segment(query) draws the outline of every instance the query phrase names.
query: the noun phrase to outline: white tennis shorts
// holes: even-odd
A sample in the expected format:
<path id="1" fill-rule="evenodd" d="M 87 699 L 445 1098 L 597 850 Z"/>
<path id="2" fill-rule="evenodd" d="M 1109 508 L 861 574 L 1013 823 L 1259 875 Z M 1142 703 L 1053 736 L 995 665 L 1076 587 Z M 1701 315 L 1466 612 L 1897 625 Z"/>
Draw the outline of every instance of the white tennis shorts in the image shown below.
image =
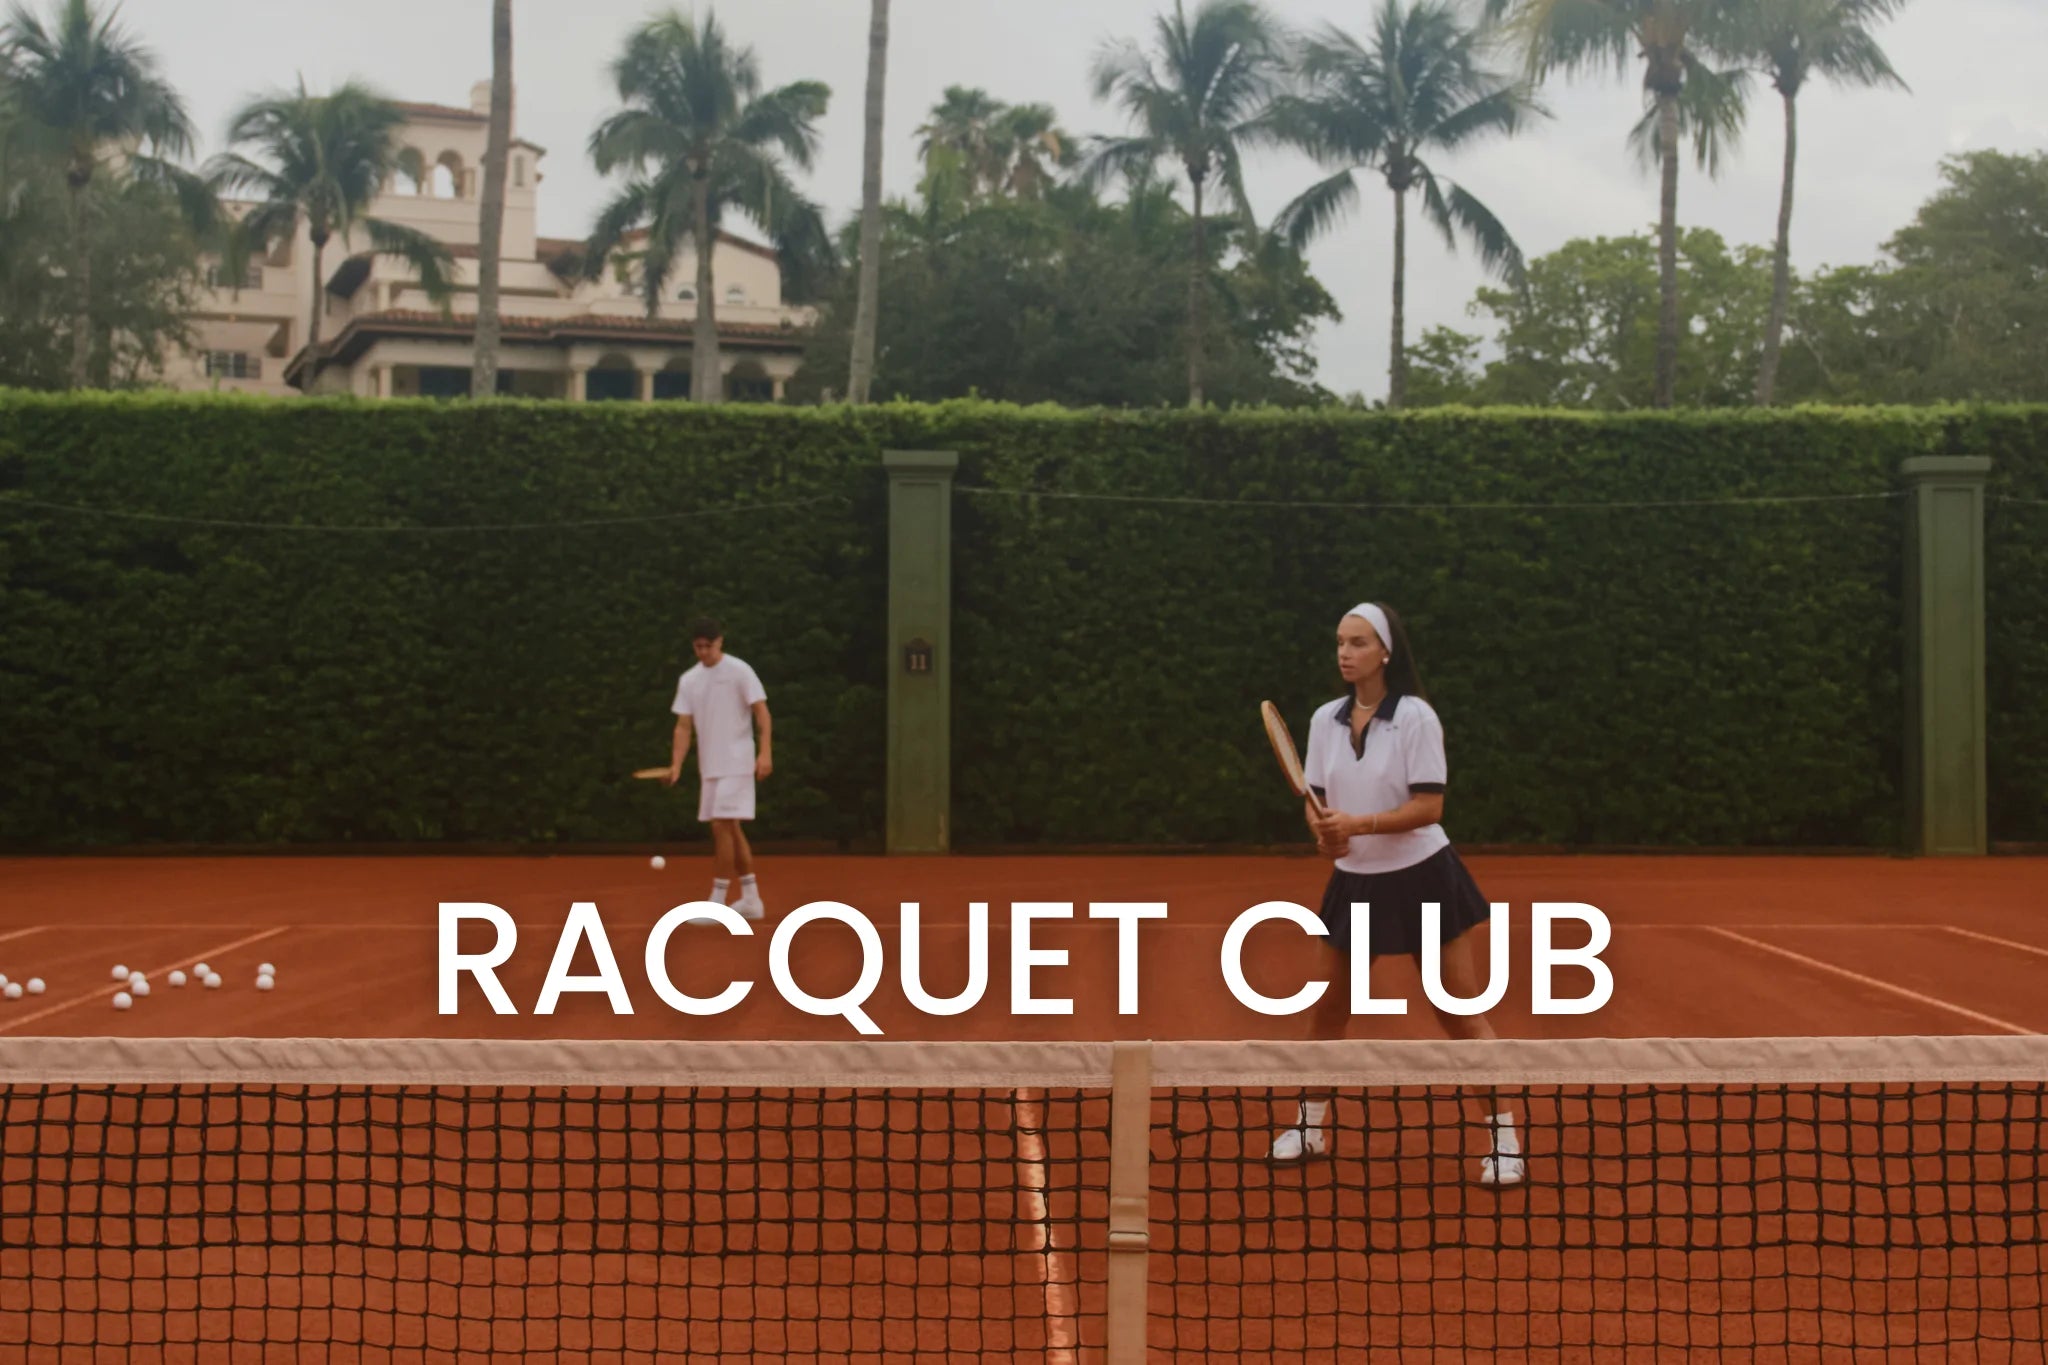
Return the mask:
<path id="1" fill-rule="evenodd" d="M 755 819 L 756 785 L 753 775 L 741 775 L 702 779 L 698 817 L 700 822 L 729 819 L 749 821 Z"/>

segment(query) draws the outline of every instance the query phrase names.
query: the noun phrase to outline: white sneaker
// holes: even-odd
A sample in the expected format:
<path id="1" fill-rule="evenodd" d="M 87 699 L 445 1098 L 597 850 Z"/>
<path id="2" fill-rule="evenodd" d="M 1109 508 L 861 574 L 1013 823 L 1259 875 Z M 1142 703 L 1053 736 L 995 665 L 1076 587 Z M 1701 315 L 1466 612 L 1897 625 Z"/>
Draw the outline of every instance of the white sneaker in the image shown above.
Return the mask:
<path id="1" fill-rule="evenodd" d="M 1518 1154 L 1496 1154 L 1482 1158 L 1480 1182 L 1482 1186 L 1497 1187 L 1518 1185 L 1526 1179 L 1526 1158 Z"/>
<path id="2" fill-rule="evenodd" d="M 742 897 L 732 908 L 745 919 L 757 921 L 763 919 L 765 914 L 764 902 L 756 895 L 748 895 Z"/>
<path id="3" fill-rule="evenodd" d="M 1269 1159 L 1278 1162 L 1292 1162 L 1301 1160 L 1308 1156 L 1323 1156 L 1326 1151 L 1326 1137 L 1323 1128 L 1296 1126 L 1281 1131 L 1274 1137 Z"/>

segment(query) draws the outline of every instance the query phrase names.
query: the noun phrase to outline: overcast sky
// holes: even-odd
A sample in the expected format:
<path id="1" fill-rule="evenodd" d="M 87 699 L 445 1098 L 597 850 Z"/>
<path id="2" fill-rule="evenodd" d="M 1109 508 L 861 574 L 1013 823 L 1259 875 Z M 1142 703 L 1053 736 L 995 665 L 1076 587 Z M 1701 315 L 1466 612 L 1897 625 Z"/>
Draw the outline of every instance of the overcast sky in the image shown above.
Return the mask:
<path id="1" fill-rule="evenodd" d="M 1867 261 L 1938 184 L 1938 159 L 1961 149 L 2048 150 L 2048 0 L 1916 0 L 1881 36 L 1912 93 L 1814 89 L 1801 99 L 1801 173 L 1793 249 L 1798 268 Z M 315 90 L 357 76 L 397 98 L 462 105 L 490 66 L 487 0 L 126 0 L 122 20 L 153 47 L 191 107 L 212 153 L 232 107 L 250 92 L 303 78 Z M 1073 134 L 1121 132 L 1119 117 L 1091 97 L 1087 71 L 1105 40 L 1146 36 L 1165 0 L 893 0 L 885 179 L 889 194 L 909 194 L 917 178 L 914 131 L 948 84 L 979 85 L 1005 101 L 1050 103 Z M 1624 137 L 1641 109 L 1638 73 L 1544 90 L 1553 117 L 1520 139 L 1467 151 L 1437 167 L 1488 202 L 1532 258 L 1575 236 L 1627 234 L 1655 224 L 1657 187 L 1628 154 Z M 616 103 L 605 69 L 629 28 L 664 5 L 661 0 L 517 0 L 516 63 L 520 134 L 548 148 L 540 213 L 544 235 L 582 236 L 606 190 L 583 152 L 594 124 Z M 716 10 L 737 40 L 755 47 L 768 84 L 818 78 L 834 91 L 812 188 L 837 224 L 859 208 L 868 0 L 730 0 Z M 1337 392 L 1385 393 L 1391 201 L 1375 182 L 1355 219 L 1314 249 L 1311 262 L 1345 314 L 1319 336 L 1320 381 Z M 1775 97 L 1765 86 L 1739 155 L 1714 182 L 1688 168 L 1680 193 L 1681 222 L 1712 227 L 1735 241 L 1769 242 L 1775 218 L 1782 126 Z M 1438 322 L 1472 328 L 1466 308 L 1483 274 L 1435 238 L 1410 232 L 1409 337 Z M 1252 165 L 1248 184 L 1261 222 L 1318 175 L 1306 161 L 1272 156 Z M 1359 31 L 1379 0 L 1280 0 L 1273 9 L 1296 28 L 1335 22 Z"/>

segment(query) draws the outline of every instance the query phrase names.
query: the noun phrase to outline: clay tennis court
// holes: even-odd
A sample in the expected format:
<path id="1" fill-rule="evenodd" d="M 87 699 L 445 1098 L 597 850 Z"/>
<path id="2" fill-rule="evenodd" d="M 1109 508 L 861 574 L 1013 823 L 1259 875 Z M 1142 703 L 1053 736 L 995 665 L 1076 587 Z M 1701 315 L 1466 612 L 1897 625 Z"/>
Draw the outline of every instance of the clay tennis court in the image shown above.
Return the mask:
<path id="1" fill-rule="evenodd" d="M 763 936 L 686 928 L 670 943 L 676 984 L 708 996 L 728 979 L 756 979 L 741 1008 L 715 1019 L 671 1013 L 640 969 L 646 928 L 705 879 L 689 857 L 654 873 L 643 859 L 19 859 L 0 868 L 9 890 L 0 972 L 43 976 L 48 991 L 0 1006 L 0 1038 L 392 1039 L 364 1065 L 385 1084 L 273 1084 L 242 1056 L 201 1049 L 153 1085 L 20 1083 L 0 1094 L 0 1348 L 32 1360 L 1101 1360 L 1106 1346 L 1113 1142 L 1108 1039 L 1218 1040 L 1150 1087 L 1147 1324 L 1152 1359 L 2038 1360 L 2047 1145 L 2041 1080 L 1960 1074 L 1895 1083 L 1539 1084 L 1511 1088 L 1537 1175 L 1525 1188 L 1482 1189 L 1471 1178 L 1483 1139 L 1473 1119 L 1491 1088 L 1402 1081 L 1340 1093 L 1331 1157 L 1291 1168 L 1264 1159 L 1277 1112 L 1315 1078 L 1253 1041 L 1300 1038 L 1304 1021 L 1261 1016 L 1233 999 L 1216 966 L 1225 927 L 1244 908 L 1276 897 L 1314 904 L 1322 866 L 1311 858 L 780 858 L 763 862 Z M 2048 865 L 2016 858 L 1955 862 L 1841 858 L 1471 857 L 1480 885 L 1510 903 L 1513 976 L 1499 1030 L 1521 1040 L 1915 1037 L 1964 1047 L 2048 1031 L 2038 888 Z M 887 968 L 867 1007 L 887 1036 L 863 1044 L 843 1021 L 807 1016 L 767 988 L 767 932 L 776 915 L 817 898 L 862 908 L 882 928 Z M 1011 901 L 1165 901 L 1172 917 L 1142 933 L 1142 1010 L 1116 1014 L 1115 926 L 1039 926 L 1037 946 L 1069 949 L 1069 966 L 1041 974 L 1039 992 L 1072 996 L 1075 1014 L 1014 1019 L 1006 1012 Z M 1599 906 L 1612 919 L 1615 998 L 1596 1016 L 1532 1016 L 1527 981 L 1527 908 L 1534 900 Z M 522 942 L 500 976 L 522 1013 L 495 1016 L 473 989 L 455 1018 L 435 1013 L 435 905 L 484 901 L 510 912 Z M 686 1049 L 618 1050 L 619 1084 L 451 1083 L 452 1059 L 490 1056 L 454 1039 L 690 1040 Z M 555 1016 L 528 1014 L 573 901 L 596 901 L 636 1012 L 615 1017 L 602 995 L 566 996 Z M 922 906 L 928 988 L 949 995 L 966 979 L 966 905 L 993 903 L 989 996 L 950 1020 L 919 1015 L 896 984 L 898 904 Z M 109 1009 L 109 966 L 170 967 L 206 959 L 227 981 L 220 991 L 158 989 L 129 1012 Z M 1318 967 L 1283 924 L 1254 932 L 1246 972 L 1255 988 L 1288 995 Z M 813 993 L 845 989 L 857 975 L 851 932 L 819 925 L 799 939 L 793 969 Z M 1358 1020 L 1354 1038 L 1428 1039 L 1435 1029 L 1405 965 L 1375 977 L 1378 994 L 1412 997 L 1407 1017 Z M 670 1083 L 705 1057 L 773 1083 Z M 1316 1063 L 1336 1078 L 1388 1051 L 1353 1042 Z M 823 1051 L 763 1052 L 757 1040 L 800 1039 Z M 276 962 L 280 988 L 251 987 L 257 961 Z M 504 1055 L 505 1076 L 529 1081 L 530 1054 Z"/>
<path id="2" fill-rule="evenodd" d="M 860 910 L 880 929 L 887 963 L 868 1011 L 891 1039 L 1287 1038 L 1304 1036 L 1305 1020 L 1261 1015 L 1231 997 L 1217 964 L 1226 929 L 1233 918 L 1267 899 L 1317 904 L 1327 868 L 1311 856 L 769 858 L 761 868 L 771 918 L 746 940 L 705 925 L 677 931 L 668 954 L 676 985 L 707 997 L 737 978 L 758 983 L 740 1006 L 720 1016 L 690 1019 L 666 1008 L 647 986 L 642 960 L 647 931 L 668 909 L 706 893 L 709 861 L 683 855 L 656 873 L 642 855 L 515 858 L 68 858 L 0 860 L 7 891 L 0 972 L 47 979 L 45 997 L 0 1003 L 0 1035 L 838 1039 L 856 1036 L 844 1021 L 807 1016 L 778 998 L 766 972 L 775 918 L 811 901 L 836 900 Z M 1881 857 L 1473 856 L 1468 861 L 1487 896 L 1511 907 L 1512 977 L 1496 1026 L 1508 1036 L 1806 1036 L 2047 1032 L 2048 859 L 1908 860 Z M 1537 901 L 1590 903 L 1613 922 L 1614 999 L 1593 1016 L 1529 1015 L 1528 908 Z M 521 926 L 517 951 L 499 974 L 521 1014 L 500 1017 L 468 983 L 455 1017 L 436 1013 L 436 909 L 443 900 L 497 904 Z M 622 1016 L 599 994 L 567 994 L 551 1017 L 531 1013 L 572 903 L 596 903 L 636 1011 Z M 905 999 L 898 980 L 900 904 L 920 904 L 928 989 L 949 996 L 966 984 L 968 905 L 990 903 L 990 988 L 980 1007 L 946 1020 L 922 1015 Z M 1040 970 L 1035 990 L 1074 1000 L 1072 1016 L 1009 1015 L 1009 905 L 1030 901 L 1076 902 L 1076 921 L 1036 924 L 1033 945 L 1068 951 L 1068 966 Z M 1251 986 L 1284 997 L 1321 972 L 1319 949 L 1283 923 L 1255 929 L 1244 953 Z M 1169 919 L 1142 926 L 1139 1014 L 1117 1014 L 1115 925 L 1085 920 L 1088 902 L 1166 902 Z M 824 997 L 851 987 L 860 973 L 853 931 L 821 923 L 797 936 L 791 968 L 805 989 Z M 220 992 L 157 992 L 125 1014 L 109 1009 L 114 961 L 152 974 L 207 960 L 227 981 Z M 1407 1017 L 1358 1020 L 1357 1037 L 1435 1037 L 1413 965 L 1383 963 L 1374 990 L 1412 999 Z M 260 996 L 250 986 L 259 961 L 279 965 L 279 989 Z M 1590 986 L 1583 972 L 1560 973 L 1557 994 L 1577 997 Z M 464 948 L 488 944 L 481 923 Z"/>

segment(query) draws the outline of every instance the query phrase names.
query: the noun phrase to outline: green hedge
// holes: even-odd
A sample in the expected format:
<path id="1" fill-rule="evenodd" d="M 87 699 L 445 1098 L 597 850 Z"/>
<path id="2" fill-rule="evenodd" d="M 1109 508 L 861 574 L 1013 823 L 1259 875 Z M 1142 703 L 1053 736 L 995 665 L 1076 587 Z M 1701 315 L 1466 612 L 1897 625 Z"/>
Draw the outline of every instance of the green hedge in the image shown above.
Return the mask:
<path id="1" fill-rule="evenodd" d="M 1303 733 L 1312 708 L 1338 693 L 1332 635 L 1343 610 L 1363 597 L 1394 602 L 1407 616 L 1426 685 L 1446 721 L 1452 768 L 1449 827 L 1463 841 L 1622 845 L 1882 845 L 1898 837 L 1900 504 L 1885 500 L 1776 506 L 1545 510 L 1150 507 L 980 496 L 966 497 L 959 518 L 959 840 L 1155 841 L 1298 837 L 1299 811 L 1279 794 L 1253 711 L 1271 696 Z M 1203 498 L 1347 503 L 1632 502 L 1893 491 L 1898 459 L 1925 448 L 1925 433 L 1900 420 L 1823 417 L 1610 418 L 1434 413 L 1389 420 L 1346 416 L 1042 421 L 1023 431 L 958 434 L 972 488 L 1098 490 Z"/>
<path id="2" fill-rule="evenodd" d="M 870 842 L 880 835 L 885 567 L 881 487 L 846 451 L 844 425 L 811 413 L 631 406 L 12 396 L 0 398 L 0 496 L 225 521 L 405 528 L 600 521 L 695 512 L 693 519 L 547 530 L 476 532 L 257 530 L 114 520 L 20 507 L 0 511 L 1 837 L 14 848 L 156 843 L 605 841 L 697 836 L 694 792 L 629 781 L 631 770 L 667 760 L 674 679 L 691 661 L 688 622 L 706 610 L 726 621 L 729 648 L 761 672 L 785 741 L 761 798 L 763 827 L 808 836 Z M 814 500 L 818 504 L 743 513 L 723 508 Z"/>
<path id="3" fill-rule="evenodd" d="M 2033 845 L 2048 843 L 2048 410 L 2032 409 L 2001 421 L 1980 423 L 1968 431 L 1969 452 L 1989 455 L 1995 460 L 1987 512 L 1986 550 L 1988 795 L 1992 839 Z"/>
<path id="4" fill-rule="evenodd" d="M 764 789 L 760 835 L 873 845 L 882 835 L 886 573 L 883 448 L 953 449 L 962 455 L 956 527 L 954 840 L 958 844 L 1259 842 L 1299 837 L 1252 712 L 1271 696 L 1301 728 L 1336 688 L 1331 635 L 1342 609 L 1368 595 L 1402 607 L 1449 735 L 1452 833 L 1467 843 L 1894 847 L 1900 835 L 1902 459 L 1920 453 L 1992 453 L 1997 495 L 2048 499 L 2048 414 L 2038 408 L 1654 415 L 1073 412 L 968 402 L 846 410 L 0 396 L 0 497 L 236 521 L 411 527 L 602 520 L 694 511 L 697 520 L 489 533 L 266 531 L 113 521 L 18 506 L 0 511 L 1 832 L 17 848 L 160 842 L 610 841 L 695 834 L 693 799 L 620 779 L 666 753 L 666 709 L 693 613 L 715 610 L 768 684 L 778 720 L 778 778 Z M 1994 836 L 2047 839 L 2048 723 L 2035 700 L 2048 688 L 2048 508 L 1994 501 L 1989 572 Z M 1852 500 L 1726 505 L 1728 499 L 1818 495 Z M 1258 504 L 1467 504 L 1375 509 Z M 1089 501 L 1046 492 L 1178 501 Z"/>

